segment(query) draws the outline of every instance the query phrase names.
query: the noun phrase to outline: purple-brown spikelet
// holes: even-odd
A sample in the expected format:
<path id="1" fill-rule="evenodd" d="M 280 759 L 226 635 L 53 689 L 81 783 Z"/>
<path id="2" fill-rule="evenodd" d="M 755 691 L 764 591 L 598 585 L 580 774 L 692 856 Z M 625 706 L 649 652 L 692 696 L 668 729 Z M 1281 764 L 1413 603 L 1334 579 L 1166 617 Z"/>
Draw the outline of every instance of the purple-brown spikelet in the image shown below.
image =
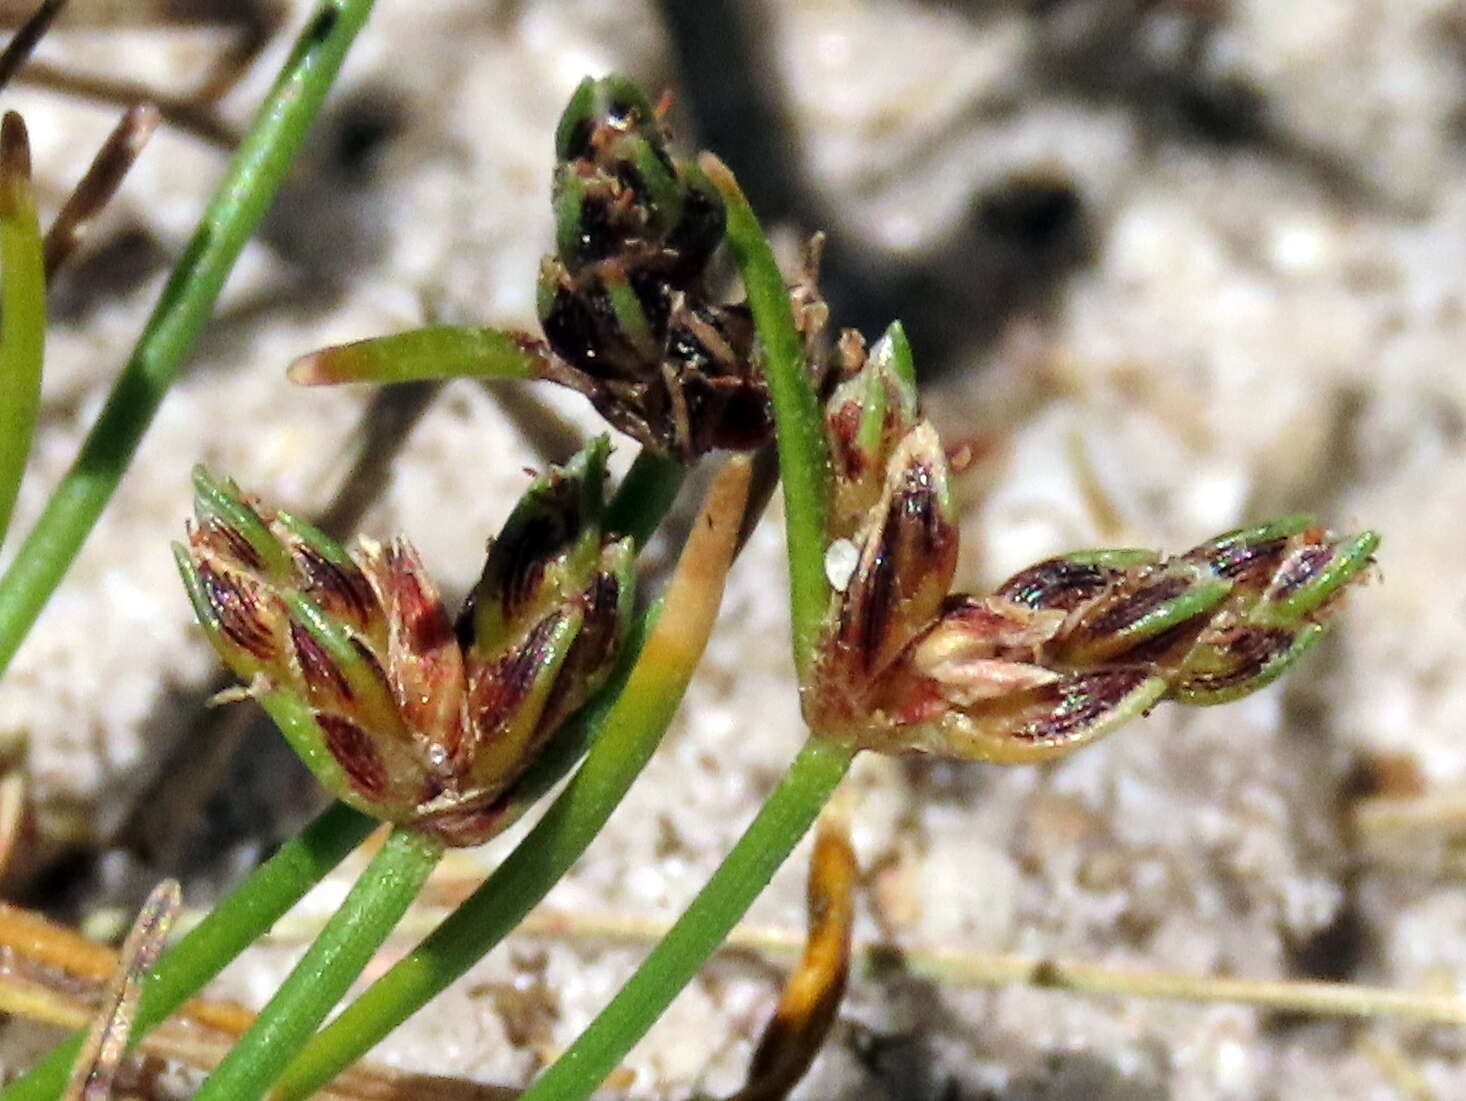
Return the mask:
<path id="1" fill-rule="evenodd" d="M 496 808 L 553 730 L 602 683 L 618 651 L 632 596 L 632 553 L 628 540 L 607 538 L 600 529 L 607 443 L 601 438 L 567 466 L 537 479 L 492 547 L 483 579 L 456 627 L 411 545 L 399 538 L 384 547 L 365 541 L 349 552 L 300 519 L 263 509 L 232 486 L 196 471 L 196 520 L 175 556 L 199 619 L 219 654 L 277 720 L 297 751 L 332 793 L 371 815 L 433 832 L 450 844 L 474 844 L 491 836 L 502 816 Z"/>
<path id="2" fill-rule="evenodd" d="M 1317 640 L 1350 584 L 1364 575 L 1379 540 L 1373 533 L 1341 538 L 1302 515 L 1231 532 L 1167 560 L 1147 550 L 1086 551 L 1051 559 L 1019 572 L 986 597 L 948 594 L 958 548 L 944 456 L 935 433 L 918 411 L 908 370 L 897 370 L 899 344 L 887 337 L 865 359 L 846 341 L 847 376 L 835 386 L 826 404 L 826 429 L 834 473 L 827 531 L 833 548 L 848 541 L 849 576 L 832 576 L 835 592 L 813 675 L 802 691 L 806 715 L 814 729 L 858 745 L 887 752 L 920 751 L 1013 762 L 1045 759 L 1094 740 L 1164 699 L 1202 705 L 1233 699 L 1270 683 Z"/>
<path id="3" fill-rule="evenodd" d="M 754 327 L 746 306 L 716 302 L 707 288 L 707 266 L 724 233 L 723 203 L 695 164 L 674 162 L 659 113 L 632 82 L 613 76 L 584 82 L 575 91 L 557 129 L 554 189 L 557 253 L 541 262 L 538 312 L 552 355 L 545 360 L 543 375 L 583 393 L 611 424 L 652 448 L 687 461 L 716 448 L 751 449 L 771 438 L 772 422 L 765 382 L 754 361 Z"/>

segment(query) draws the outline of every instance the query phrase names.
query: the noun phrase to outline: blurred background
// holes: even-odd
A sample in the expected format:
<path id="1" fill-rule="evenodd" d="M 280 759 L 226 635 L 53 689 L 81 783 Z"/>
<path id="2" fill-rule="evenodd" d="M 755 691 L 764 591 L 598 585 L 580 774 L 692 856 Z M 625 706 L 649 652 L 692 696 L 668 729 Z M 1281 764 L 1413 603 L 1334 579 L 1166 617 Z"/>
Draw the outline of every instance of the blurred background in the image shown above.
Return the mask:
<path id="1" fill-rule="evenodd" d="M 35 827 L 7 870 L 6 897 L 113 936 L 159 876 L 182 878 L 186 907 L 201 908 L 320 807 L 315 786 L 254 706 L 204 707 L 226 682 L 192 621 L 168 552 L 189 506 L 188 468 L 200 461 L 338 533 L 410 534 L 452 601 L 478 576 L 484 542 L 537 468 L 597 423 L 579 398 L 537 387 L 300 391 L 284 382 L 287 362 L 318 346 L 439 321 L 534 328 L 534 275 L 552 236 L 548 195 L 555 119 L 581 76 L 618 70 L 674 97 L 670 118 L 685 151 L 711 147 L 732 166 L 792 269 L 805 236 L 828 233 L 822 283 L 835 323 L 875 336 L 895 317 L 908 326 L 930 414 L 950 444 L 967 444 L 961 586 L 980 590 L 1047 554 L 1098 544 L 1180 549 L 1242 523 L 1307 509 L 1335 528 L 1381 531 L 1379 582 L 1357 592 L 1332 637 L 1277 687 L 1224 709 L 1185 714 L 1166 708 L 1062 763 L 1037 770 L 866 757 L 855 771 L 855 839 L 864 875 L 856 940 L 892 946 L 887 967 L 856 976 L 828 1048 L 796 1097 L 920 1101 L 1466 1098 L 1466 1035 L 1437 1025 L 1327 1021 L 1254 1009 L 975 985 L 909 955 L 1014 953 L 1201 976 L 1335 980 L 1453 994 L 1466 982 L 1466 593 L 1460 566 L 1466 507 L 1466 5 L 1457 0 L 952 0 L 379 2 L 304 153 L 101 526 L 0 685 L 0 760 L 25 779 Z M 676 727 L 608 829 L 546 906 L 587 920 L 513 940 L 376 1053 L 386 1063 L 515 1085 L 571 1040 L 631 971 L 646 945 L 605 939 L 604 925 L 674 918 L 717 863 L 803 739 L 784 637 L 782 539 L 776 507 L 735 569 L 723 620 Z M 219 0 L 75 1 L 6 97 L 29 121 L 45 221 L 128 102 L 159 102 L 164 122 L 81 255 L 53 289 L 42 430 L 15 523 L 23 531 L 73 454 L 309 5 Z M 623 1079 L 636 1098 L 726 1094 L 738 1085 L 784 967 L 747 950 L 718 958 L 631 1056 Z M 262 1003 L 340 892 L 325 888 L 214 988 L 221 996 Z M 758 924 L 802 936 L 804 849 L 750 914 Z M 437 898 L 446 904 L 515 837 L 449 861 Z M 14 1021 L 0 1028 L 0 1065 L 11 1070 L 51 1037 Z M 0 21 L 16 26 L 31 5 L 2 0 Z"/>

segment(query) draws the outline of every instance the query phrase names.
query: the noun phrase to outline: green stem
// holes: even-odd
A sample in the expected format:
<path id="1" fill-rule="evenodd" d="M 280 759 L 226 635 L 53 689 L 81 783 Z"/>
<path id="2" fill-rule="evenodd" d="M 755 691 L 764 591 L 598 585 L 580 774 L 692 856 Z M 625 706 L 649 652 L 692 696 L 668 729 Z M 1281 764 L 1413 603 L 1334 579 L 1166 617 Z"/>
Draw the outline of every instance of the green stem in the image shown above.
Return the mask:
<path id="1" fill-rule="evenodd" d="M 339 802 L 252 874 L 165 957 L 150 978 L 133 1035 L 134 1040 L 169 1015 L 282 916 L 378 824 Z M 502 823 L 506 828 L 573 768 L 618 693 L 638 654 L 648 615 L 628 636 L 621 671 L 553 740 L 518 784 L 503 811 Z M 609 506 L 608 517 L 619 517 L 612 529 L 632 535 L 640 546 L 662 518 L 685 474 L 679 464 L 645 451 L 636 460 Z M 50 1101 L 60 1093 L 80 1041 L 78 1037 L 61 1045 L 0 1096 L 0 1101 Z"/>
<path id="2" fill-rule="evenodd" d="M 309 22 L 235 156 L 86 441 L 0 582 L 0 673 L 7 666 L 39 612 L 71 564 L 129 464 L 162 399 L 208 318 L 229 271 L 268 207 L 351 44 L 371 9 L 371 0 L 327 0 Z"/>
<path id="3" fill-rule="evenodd" d="M 369 834 L 377 822 L 339 803 L 328 809 L 300 834 L 289 841 L 162 957 L 145 985 L 130 1039 L 134 1043 L 181 1005 L 280 918 Z M 0 1101 L 53 1101 L 64 1087 L 82 1038 L 77 1036 L 61 1044 L 0 1094 Z"/>
<path id="4" fill-rule="evenodd" d="M 394 829 L 290 975 L 195 1095 L 195 1101 L 253 1101 L 262 1097 L 292 1055 L 296 1053 L 363 970 L 411 904 L 444 852 L 442 842 L 410 828 Z"/>
<path id="5" fill-rule="evenodd" d="M 827 741 L 812 735 L 748 829 L 687 910 L 613 1000 L 564 1055 L 520 1098 L 568 1101 L 588 1096 L 650 1027 L 726 936 L 813 822 L 847 770 L 856 750 Z M 721 194 L 727 210 L 727 236 L 742 277 L 762 345 L 777 430 L 780 474 L 784 489 L 794 655 L 801 683 L 808 683 L 831 593 L 823 570 L 830 469 L 824 425 L 785 286 L 763 233 L 731 173 L 715 158 L 705 153 L 699 163 Z"/>
<path id="6" fill-rule="evenodd" d="M 30 178 L 30 157 L 25 128 L 18 115 L 9 112 L 0 126 L 0 273 L 4 273 L 0 290 L 0 544 L 4 541 L 30 449 L 39 405 L 45 328 L 45 284 L 42 245 Z"/>
<path id="7" fill-rule="evenodd" d="M 830 468 L 822 414 L 812 385 L 804 345 L 793 320 L 787 288 L 758 221 L 728 168 L 709 153 L 698 162 L 721 195 L 727 211 L 727 239 L 734 255 L 763 348 L 764 362 L 776 424 L 779 465 L 784 498 L 794 656 L 801 683 L 806 683 L 818 636 L 829 608 L 830 594 L 824 563 Z"/>
<path id="8" fill-rule="evenodd" d="M 644 448 L 633 462 L 607 507 L 604 523 L 605 531 L 631 536 L 639 553 L 669 510 L 680 488 L 685 475 L 685 468 L 675 460 Z"/>
<path id="9" fill-rule="evenodd" d="M 612 701 L 599 724 L 592 717 L 583 736 L 593 744 L 571 782 L 535 826 L 483 884 L 410 953 L 391 968 L 306 1045 L 274 1085 L 271 1101 L 299 1101 L 320 1089 L 464 973 L 501 941 L 564 875 L 589 845 L 652 755 L 681 697 L 681 691 L 633 701 L 624 690 L 628 671 L 626 659 L 602 697 Z M 646 618 L 654 623 L 660 603 L 649 609 Z"/>
<path id="10" fill-rule="evenodd" d="M 729 855 L 688 908 L 605 1009 L 554 1064 L 521 1095 L 520 1101 L 575 1101 L 590 1095 L 655 1021 L 726 937 L 816 818 L 848 769 L 855 751 L 812 736 Z"/>

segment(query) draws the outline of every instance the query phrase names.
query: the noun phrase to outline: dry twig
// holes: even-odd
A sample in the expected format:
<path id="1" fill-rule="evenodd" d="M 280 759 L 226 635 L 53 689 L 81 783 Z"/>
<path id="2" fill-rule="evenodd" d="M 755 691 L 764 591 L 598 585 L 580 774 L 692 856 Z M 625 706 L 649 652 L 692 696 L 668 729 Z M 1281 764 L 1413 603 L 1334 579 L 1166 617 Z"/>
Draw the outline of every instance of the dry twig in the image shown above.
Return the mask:
<path id="1" fill-rule="evenodd" d="M 119 953 L 26 910 L 0 903 L 0 1011 L 68 1030 L 85 1029 L 97 1019 L 96 991 L 119 967 Z M 254 1019 L 254 1013 L 234 1003 L 195 998 L 177 1016 L 141 1040 L 138 1046 L 146 1055 L 206 1071 L 213 1068 Z M 437 1076 L 409 1074 L 361 1063 L 320 1095 L 325 1101 L 506 1101 L 516 1095 L 515 1090 Z"/>
<path id="2" fill-rule="evenodd" d="M 178 881 L 166 878 L 149 895 L 132 926 L 106 988 L 101 1006 L 88 1031 L 73 1069 L 71 1078 L 62 1095 L 62 1101 L 111 1101 L 113 1083 L 125 1052 L 141 990 L 142 979 L 160 954 L 169 928 L 182 900 Z"/>
<path id="3" fill-rule="evenodd" d="M 787 981 L 774 1016 L 768 1024 L 753 1055 L 746 1084 L 730 1101 L 782 1101 L 807 1073 L 835 1021 L 848 979 L 854 918 L 854 891 L 859 869 L 849 835 L 848 820 L 842 805 L 832 805 L 822 817 L 811 860 L 808 887 L 809 930 L 802 957 Z"/>
<path id="4" fill-rule="evenodd" d="M 59 211 L 45 237 L 45 270 L 48 281 L 76 248 L 100 211 L 111 199 L 157 126 L 160 116 L 159 109 L 151 104 L 137 104 L 128 109 L 98 151 L 87 171 Z"/>

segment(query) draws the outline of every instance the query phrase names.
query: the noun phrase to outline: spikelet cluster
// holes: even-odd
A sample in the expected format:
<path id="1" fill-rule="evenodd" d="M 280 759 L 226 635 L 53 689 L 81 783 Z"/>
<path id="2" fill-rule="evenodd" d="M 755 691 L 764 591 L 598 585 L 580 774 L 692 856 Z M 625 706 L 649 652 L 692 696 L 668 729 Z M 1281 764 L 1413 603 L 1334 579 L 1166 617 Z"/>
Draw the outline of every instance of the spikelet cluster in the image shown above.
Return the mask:
<path id="1" fill-rule="evenodd" d="M 1009 762 L 1041 760 L 1086 744 L 1166 698 L 1194 705 L 1232 700 L 1270 683 L 1317 641 L 1349 585 L 1366 574 L 1379 539 L 1371 532 L 1345 538 L 1324 529 L 1307 516 L 1295 516 L 1225 534 L 1169 559 L 1144 549 L 1077 552 L 1033 565 L 985 596 L 950 592 L 959 547 L 944 452 L 932 426 L 920 417 L 905 340 L 897 327 L 865 355 L 847 340 L 845 375 L 826 402 L 826 427 L 834 474 L 829 514 L 829 571 L 835 591 L 812 680 L 804 689 L 804 711 L 814 729 L 865 747 L 890 752 L 917 751 Z"/>
<path id="2" fill-rule="evenodd" d="M 551 350 L 542 374 L 586 395 L 609 423 L 653 449 L 688 462 L 713 449 L 751 450 L 771 437 L 772 423 L 765 381 L 753 363 L 754 329 L 747 307 L 714 302 L 707 289 L 707 267 L 725 232 L 723 202 L 695 163 L 674 161 L 668 152 L 666 127 L 639 87 L 622 76 L 582 81 L 564 112 L 557 130 L 553 202 L 556 218 L 556 254 L 543 259 L 539 283 L 538 313 Z"/>
<path id="3" fill-rule="evenodd" d="M 343 801 L 384 820 L 416 826 L 454 845 L 476 844 L 496 832 L 502 802 L 549 735 L 604 682 L 617 653 L 632 602 L 633 550 L 630 539 L 610 537 L 601 527 L 607 442 L 603 436 L 563 468 L 553 468 L 533 483 L 490 546 L 484 572 L 455 623 L 410 544 L 399 538 L 384 546 L 362 540 L 349 552 L 308 523 L 245 497 L 236 486 L 195 471 L 195 521 L 175 555 L 198 617 L 222 659 L 272 715 L 317 778 Z"/>

